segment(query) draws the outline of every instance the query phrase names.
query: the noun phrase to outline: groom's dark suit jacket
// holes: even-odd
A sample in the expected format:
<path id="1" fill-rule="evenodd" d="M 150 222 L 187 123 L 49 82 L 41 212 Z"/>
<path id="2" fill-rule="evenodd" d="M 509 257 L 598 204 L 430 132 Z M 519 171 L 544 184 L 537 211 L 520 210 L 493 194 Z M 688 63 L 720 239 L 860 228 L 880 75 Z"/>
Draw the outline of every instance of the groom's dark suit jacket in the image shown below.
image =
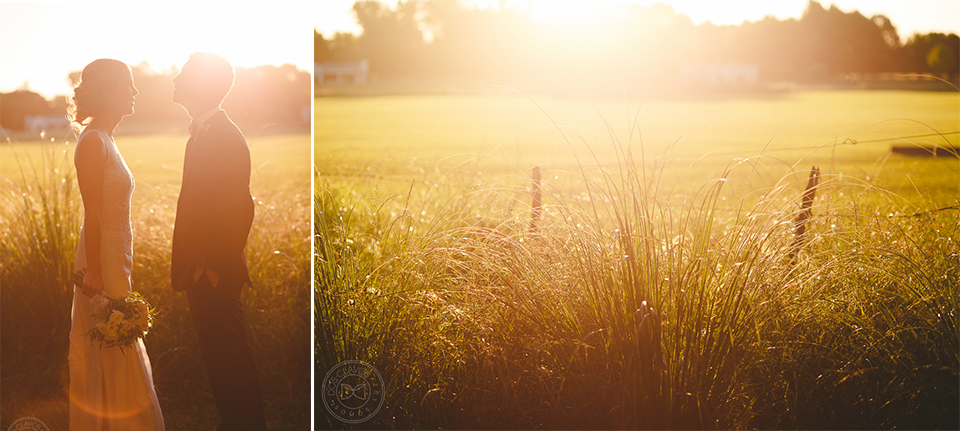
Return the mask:
<path id="1" fill-rule="evenodd" d="M 198 265 L 216 272 L 222 282 L 242 284 L 250 283 L 244 249 L 254 215 L 254 204 L 249 190 L 250 168 L 250 154 L 244 138 L 240 131 L 221 110 L 208 119 L 188 142 L 184 162 L 182 185 L 178 201 L 173 239 L 171 276 L 174 290 L 181 291 L 189 289 L 195 284 L 194 273 Z"/>

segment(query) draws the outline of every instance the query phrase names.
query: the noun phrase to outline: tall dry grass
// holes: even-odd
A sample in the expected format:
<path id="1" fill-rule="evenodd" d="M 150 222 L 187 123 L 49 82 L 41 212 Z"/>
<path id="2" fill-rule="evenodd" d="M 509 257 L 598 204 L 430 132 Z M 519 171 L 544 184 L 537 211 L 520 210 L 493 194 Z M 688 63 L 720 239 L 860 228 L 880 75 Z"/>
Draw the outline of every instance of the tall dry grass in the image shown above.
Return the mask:
<path id="1" fill-rule="evenodd" d="M 557 128 L 568 148 L 587 148 L 577 165 L 546 170 L 539 207 L 526 170 L 492 184 L 477 184 L 464 167 L 412 183 L 409 193 L 377 199 L 319 180 L 315 200 L 317 377 L 344 358 L 364 360 L 378 368 L 387 382 L 386 404 L 367 426 L 409 428 L 735 428 L 956 427 L 958 382 L 957 301 L 960 291 L 957 237 L 960 220 L 955 212 L 939 212 L 923 218 L 882 216 L 900 203 L 886 192 L 853 179 L 824 173 L 812 208 L 803 207 L 808 172 L 796 165 L 783 174 L 764 171 L 763 157 L 733 161 L 720 178 L 692 191 L 664 180 L 664 167 L 638 158 L 644 153 L 639 138 L 609 136 L 617 161 L 603 163 L 577 135 Z M 318 425 L 342 426 L 319 404 L 314 407 Z M 797 219 L 806 220 L 802 248 L 795 237 Z M 540 211 L 535 230 L 529 217 Z"/>
<path id="2" fill-rule="evenodd" d="M 4 143 L 17 160 L 18 174 L 3 172 L 0 282 L 3 364 L 3 425 L 47 405 L 47 425 L 66 427 L 68 402 L 67 345 L 73 289 L 69 281 L 77 244 L 83 210 L 72 161 L 74 145 L 64 141 L 24 145 L 10 139 Z M 301 429 L 309 423 L 310 258 L 308 179 L 292 179 L 289 185 L 271 186 L 271 193 L 257 202 L 255 218 L 245 250 L 255 287 L 242 292 L 249 332 L 263 387 L 268 419 L 274 429 Z M 143 294 L 160 313 L 145 342 L 154 368 L 154 380 L 168 427 L 186 429 L 216 422 L 216 411 L 185 296 L 172 291 L 169 284 L 170 249 L 179 181 L 138 182 L 131 215 L 134 234 L 133 289 Z M 252 188 L 255 195 L 264 187 L 254 183 Z"/>

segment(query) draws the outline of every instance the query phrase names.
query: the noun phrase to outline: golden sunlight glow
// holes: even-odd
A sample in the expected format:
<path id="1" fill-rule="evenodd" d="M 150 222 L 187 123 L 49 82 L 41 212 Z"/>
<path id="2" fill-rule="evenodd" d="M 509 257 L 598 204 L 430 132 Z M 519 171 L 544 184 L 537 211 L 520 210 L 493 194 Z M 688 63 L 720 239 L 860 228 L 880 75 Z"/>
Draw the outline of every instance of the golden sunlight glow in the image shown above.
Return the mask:
<path id="1" fill-rule="evenodd" d="M 109 412 L 93 408 L 86 405 L 83 400 L 77 399 L 68 390 L 68 394 L 71 404 L 88 414 L 106 419 L 123 419 L 133 417 L 143 412 L 144 408 L 140 408 L 126 411 L 111 411 Z"/>
<path id="2" fill-rule="evenodd" d="M 93 60 L 99 58 L 114 58 L 134 66 L 145 62 L 157 71 L 182 65 L 192 52 L 207 51 L 222 55 L 235 66 L 250 67 L 266 64 L 278 65 L 292 63 L 304 70 L 312 70 L 312 16 L 303 12 L 304 4 L 232 4 L 228 5 L 200 3 L 186 4 L 44 4 L 5 4 L 1 6 L 7 25 L 0 27 L 0 37 L 4 42 L 4 66 L 0 73 L 0 91 L 10 91 L 27 83 L 29 88 L 46 96 L 67 93 L 71 88 L 66 78 L 71 71 L 77 71 Z"/>
<path id="3" fill-rule="evenodd" d="M 605 7 L 597 7 L 605 2 L 591 3 L 572 0 L 560 1 L 536 1 L 531 4 L 531 14 L 535 19 L 552 21 L 558 24 L 567 24 L 576 26 L 592 24 L 602 13 Z"/>
<path id="4" fill-rule="evenodd" d="M 735 3 L 706 0 L 597 0 L 590 1 L 574 0 L 530 0 L 520 3 L 529 8 L 533 16 L 540 20 L 547 20 L 576 27 L 589 25 L 596 22 L 598 18 L 619 6 L 630 4 L 649 6 L 660 3 L 673 8 L 675 12 L 688 15 L 695 24 L 707 21 L 722 25 L 731 24 L 739 24 L 745 20 L 757 20 L 768 14 L 783 19 L 802 11 L 804 2 L 772 2 L 760 0 L 741 0 Z M 488 6 L 488 1 L 476 0 L 475 4 L 482 7 Z"/>
<path id="5" fill-rule="evenodd" d="M 676 13 L 687 15 L 696 25 L 709 21 L 717 25 L 738 25 L 745 21 L 758 21 L 769 15 L 781 20 L 800 17 L 807 5 L 807 0 L 734 0 L 724 1 L 702 0 L 472 0 L 469 2 L 481 8 L 496 8 L 501 6 L 527 8 L 539 19 L 556 21 L 574 26 L 581 26 L 596 18 L 596 10 L 627 4 L 650 6 L 659 3 L 672 7 Z M 950 20 L 960 6 L 960 2 L 946 2 L 934 0 L 921 0 L 910 2 L 894 0 L 820 0 L 824 8 L 834 4 L 844 11 L 858 10 L 866 16 L 883 13 L 896 23 L 903 36 L 919 31 L 957 32 L 956 20 Z M 327 3 L 343 3 L 349 7 L 353 0 L 326 0 Z"/>

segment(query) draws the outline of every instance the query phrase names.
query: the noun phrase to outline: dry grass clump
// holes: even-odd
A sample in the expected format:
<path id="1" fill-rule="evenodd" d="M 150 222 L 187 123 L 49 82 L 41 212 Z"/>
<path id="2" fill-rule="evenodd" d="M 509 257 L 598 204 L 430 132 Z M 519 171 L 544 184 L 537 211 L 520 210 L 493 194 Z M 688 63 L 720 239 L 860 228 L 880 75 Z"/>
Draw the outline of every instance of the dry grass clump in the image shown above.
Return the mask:
<path id="1" fill-rule="evenodd" d="M 41 403 L 63 405 L 43 419 L 52 426 L 67 425 L 67 350 L 73 287 L 69 281 L 83 216 L 82 200 L 75 179 L 73 163 L 74 145 L 59 142 L 34 144 L 6 143 L 18 162 L 19 176 L 4 171 L 0 233 L 3 261 L 0 265 L 2 316 L 4 419 L 29 415 Z M 271 188 L 270 198 L 259 201 L 246 250 L 254 286 L 243 293 L 251 343 L 257 358 L 269 420 L 276 428 L 300 427 L 309 420 L 309 318 L 309 187 L 302 184 Z M 139 180 L 134 193 L 131 214 L 134 242 L 133 289 L 143 294 L 160 313 L 145 342 L 154 368 L 154 379 L 168 427 L 191 428 L 216 421 L 216 411 L 207 386 L 208 382 L 185 296 L 172 291 L 169 280 L 170 250 L 179 181 L 152 182 Z M 255 195 L 259 184 L 252 184 Z"/>
<path id="2" fill-rule="evenodd" d="M 519 428 L 834 428 L 872 424 L 879 427 L 956 426 L 957 375 L 958 221 L 955 213 L 938 213 L 928 220 L 876 216 L 893 201 L 884 191 L 824 172 L 811 181 L 805 171 L 793 169 L 769 183 L 760 158 L 734 161 L 719 178 L 692 192 L 663 182 L 662 166 L 652 169 L 612 137 L 617 163 L 582 158 L 578 166 L 546 169 L 538 183 L 522 171 L 493 185 L 477 184 L 465 173 L 460 187 L 450 187 L 458 172 L 445 172 L 446 188 L 415 180 L 408 193 L 381 200 L 364 200 L 355 192 L 317 181 L 315 241 L 317 245 L 316 344 L 318 377 L 342 359 L 360 359 L 375 365 L 386 379 L 388 403 L 370 422 L 375 427 Z M 339 424 L 317 405 L 317 423 Z"/>

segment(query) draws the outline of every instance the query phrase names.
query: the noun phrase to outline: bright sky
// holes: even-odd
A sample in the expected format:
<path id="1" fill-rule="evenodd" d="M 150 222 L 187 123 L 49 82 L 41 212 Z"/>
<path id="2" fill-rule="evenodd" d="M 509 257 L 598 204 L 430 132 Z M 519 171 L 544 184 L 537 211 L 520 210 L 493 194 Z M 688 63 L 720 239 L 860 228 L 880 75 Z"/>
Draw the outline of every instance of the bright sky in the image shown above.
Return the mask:
<path id="1" fill-rule="evenodd" d="M 588 16 L 589 9 L 602 5 L 606 6 L 627 3 L 636 3 L 647 5 L 662 3 L 672 5 L 675 11 L 689 16 L 696 25 L 708 20 L 719 25 L 735 25 L 746 21 L 757 21 L 771 14 L 779 19 L 800 18 L 808 0 L 577 0 L 506 0 L 507 5 L 529 4 L 534 15 L 549 16 L 564 22 L 576 20 L 579 16 Z M 934 31 L 960 33 L 960 0 L 821 0 L 821 4 L 827 9 L 831 3 L 846 12 L 857 10 L 867 17 L 881 13 L 891 19 L 903 41 L 911 34 L 917 32 L 926 33 Z M 322 0 L 315 9 L 315 26 L 324 36 L 328 37 L 339 31 L 359 33 L 361 29 L 357 26 L 351 8 L 355 0 Z M 465 0 L 482 7 L 490 7 L 499 4 L 501 0 Z M 385 3 L 393 6 L 397 1 L 391 0 Z"/>
<path id="2" fill-rule="evenodd" d="M 0 3 L 0 92 L 8 92 L 20 88 L 26 83 L 30 89 L 48 98 L 56 94 L 67 94 L 73 91 L 67 77 L 71 71 L 78 71 L 97 58 L 114 58 L 134 66 L 146 61 L 155 71 L 182 65 L 192 52 L 207 51 L 222 55 L 235 66 L 250 67 L 265 64 L 279 65 L 290 62 L 305 70 L 312 71 L 313 55 L 312 44 L 313 2 L 248 4 L 239 2 L 213 4 L 201 0 L 188 3 L 123 4 L 119 3 L 22 4 Z"/>

